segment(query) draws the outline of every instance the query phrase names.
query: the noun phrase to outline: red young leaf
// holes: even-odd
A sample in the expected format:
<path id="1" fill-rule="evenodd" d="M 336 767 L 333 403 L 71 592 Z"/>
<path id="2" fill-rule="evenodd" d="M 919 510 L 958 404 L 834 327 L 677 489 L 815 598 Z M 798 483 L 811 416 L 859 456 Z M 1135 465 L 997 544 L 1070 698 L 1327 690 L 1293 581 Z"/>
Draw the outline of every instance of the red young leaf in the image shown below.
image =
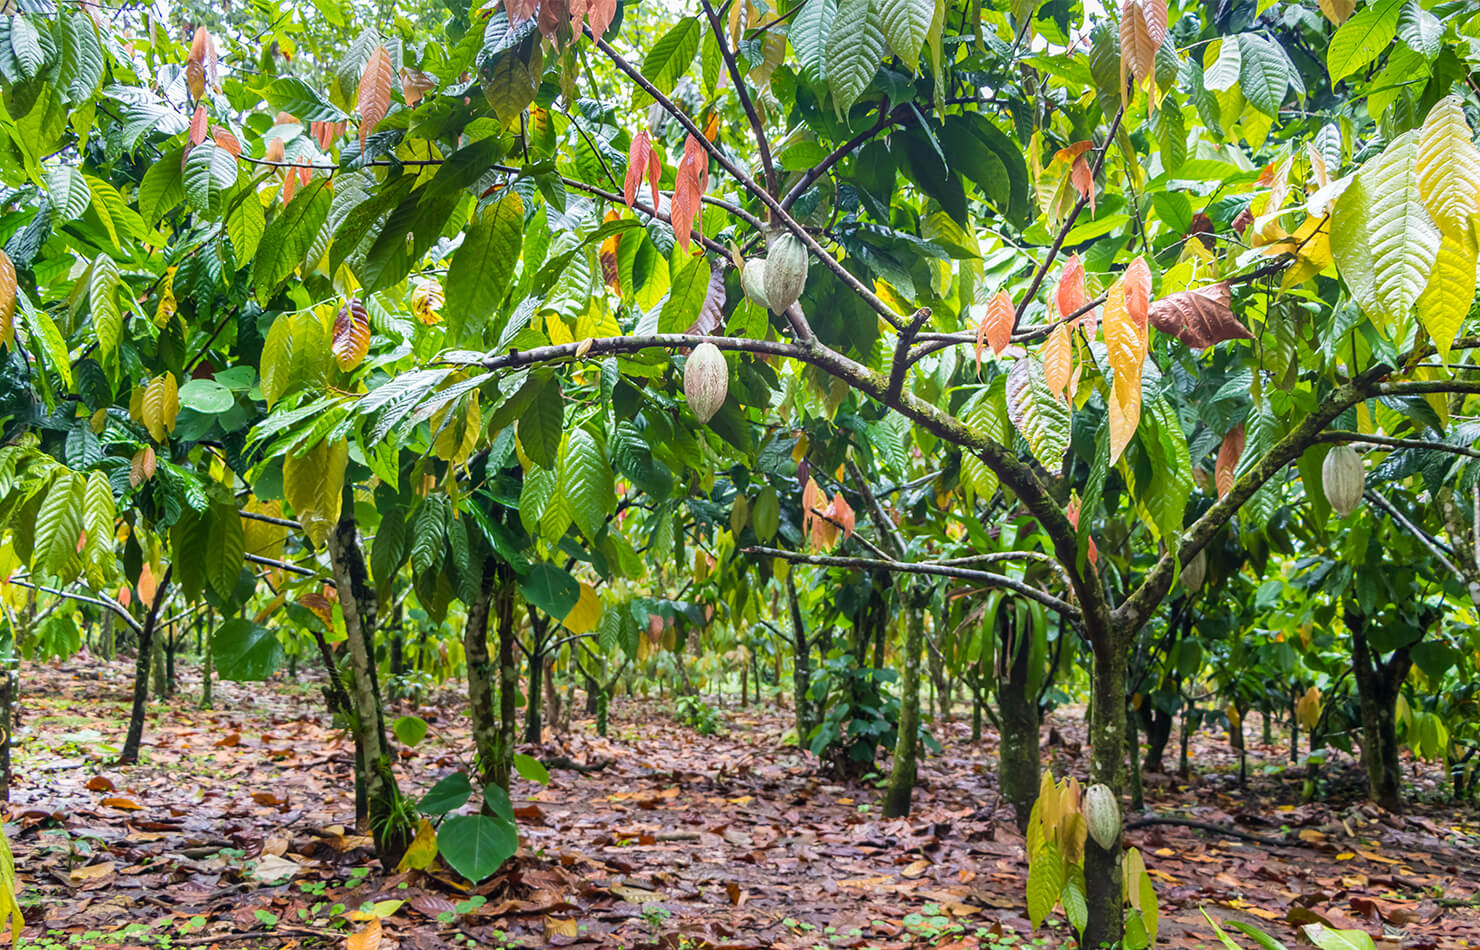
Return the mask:
<path id="1" fill-rule="evenodd" d="M 1238 339 L 1254 339 L 1253 335 L 1237 318 L 1231 310 L 1231 287 L 1226 281 L 1191 290 L 1175 293 L 1160 299 L 1150 306 L 1149 321 L 1160 331 L 1176 337 L 1194 349 L 1200 350 L 1224 341 Z"/>
<path id="2" fill-rule="evenodd" d="M 539 0 L 506 0 L 505 7 L 510 23 L 514 26 L 518 26 L 530 18 L 538 11 L 540 4 Z"/>
<path id="3" fill-rule="evenodd" d="M 589 0 L 587 16 L 592 34 L 601 38 L 607 32 L 614 17 L 617 7 L 617 0 Z"/>
<path id="4" fill-rule="evenodd" d="M 336 362 L 343 371 L 351 370 L 362 362 L 368 352 L 370 337 L 370 326 L 365 308 L 358 299 L 353 299 L 339 309 L 333 327 L 331 348 Z"/>
<path id="5" fill-rule="evenodd" d="M 980 354 L 983 341 L 990 345 L 995 355 L 1001 355 L 1010 342 L 1015 316 L 1014 307 L 1010 295 L 1004 290 L 999 292 L 989 301 L 978 329 L 976 349 L 978 368 L 980 364 Z"/>
<path id="6" fill-rule="evenodd" d="M 394 80 L 394 68 L 389 51 L 383 45 L 377 47 L 371 54 L 362 73 L 359 86 L 358 97 L 361 120 L 360 127 L 360 145 L 363 150 L 368 137 L 385 117 L 389 110 L 391 92 Z"/>
<path id="7" fill-rule="evenodd" d="M 1245 447 L 1245 426 L 1241 423 L 1227 433 L 1219 449 L 1215 464 L 1215 483 L 1219 497 L 1223 497 L 1233 486 L 1235 479 L 1234 473 Z"/>
<path id="8" fill-rule="evenodd" d="M 569 19 L 567 9 L 566 0 L 542 0 L 538 24 L 541 34 L 547 39 L 555 39 L 562 23 Z"/>
<path id="9" fill-rule="evenodd" d="M 1056 292 L 1056 301 L 1060 317 L 1067 317 L 1085 304 L 1084 280 L 1085 274 L 1082 261 L 1078 254 L 1074 254 L 1064 266 Z"/>
<path id="10" fill-rule="evenodd" d="M 624 199 L 629 209 L 633 207 L 638 189 L 645 170 L 648 172 L 653 193 L 653 208 L 657 209 L 659 200 L 658 189 L 658 180 L 660 169 L 657 156 L 653 149 L 649 132 L 645 128 L 634 135 L 629 150 L 628 162 L 624 184 Z"/>
<path id="11" fill-rule="evenodd" d="M 1143 257 L 1139 256 L 1130 263 L 1125 272 L 1123 280 L 1126 311 L 1133 321 L 1139 333 L 1141 353 L 1144 358 L 1148 348 L 1147 329 L 1152 281 L 1152 276 L 1148 265 Z"/>
<path id="12" fill-rule="evenodd" d="M 708 170 L 708 156 L 699 139 L 690 134 L 686 139 L 683 156 L 677 168 L 673 199 L 670 208 L 670 220 L 680 247 L 688 251 L 692 232 L 697 224 L 701 224 L 702 196 L 707 188 Z"/>
<path id="13" fill-rule="evenodd" d="M 1071 498 L 1066 508 L 1066 515 L 1072 526 L 1077 530 L 1079 522 L 1081 505 L 1079 497 L 1076 493 Z M 1087 554 L 1089 562 L 1093 565 L 1097 565 L 1097 549 L 1093 537 L 1088 539 Z"/>
<path id="14" fill-rule="evenodd" d="M 200 145 L 207 136 L 209 121 L 205 106 L 201 104 L 196 106 L 190 122 L 188 140 L 190 146 Z"/>
<path id="15" fill-rule="evenodd" d="M 4 250 L 0 248 L 0 346 L 14 345 L 15 327 L 14 318 L 18 294 L 18 283 L 16 271 L 12 260 Z"/>
<path id="16" fill-rule="evenodd" d="M 229 132 L 218 127 L 211 130 L 211 136 L 217 146 L 229 152 L 235 157 L 239 158 L 242 151 L 242 146 L 235 136 Z"/>
<path id="17" fill-rule="evenodd" d="M 1070 177 L 1071 183 L 1082 196 L 1088 199 L 1092 216 L 1095 209 L 1095 194 L 1092 170 L 1082 155 L 1075 158 L 1071 166 Z"/>

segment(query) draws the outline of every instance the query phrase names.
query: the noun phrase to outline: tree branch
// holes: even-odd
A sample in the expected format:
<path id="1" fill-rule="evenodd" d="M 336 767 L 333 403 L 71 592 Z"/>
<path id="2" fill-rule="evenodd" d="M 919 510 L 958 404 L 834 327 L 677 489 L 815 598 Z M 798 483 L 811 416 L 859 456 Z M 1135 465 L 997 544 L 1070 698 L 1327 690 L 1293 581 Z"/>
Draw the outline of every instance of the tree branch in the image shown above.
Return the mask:
<path id="1" fill-rule="evenodd" d="M 1319 442 L 1368 444 L 1396 448 L 1407 448 L 1436 451 L 1476 458 L 1480 458 L 1480 450 L 1464 446 L 1420 439 L 1394 437 L 1341 430 L 1332 430 L 1321 433 L 1315 440 Z"/>
<path id="2" fill-rule="evenodd" d="M 1057 611 L 1077 622 L 1081 616 L 1081 611 L 1073 605 L 1041 590 L 1003 575 L 929 562 L 907 562 L 889 559 L 811 555 L 763 546 L 751 546 L 742 549 L 741 553 L 755 556 L 776 557 L 792 562 L 821 566 L 853 568 L 863 570 L 882 570 L 896 573 L 917 574 L 957 578 L 1008 589 Z"/>
<path id="3" fill-rule="evenodd" d="M 743 110 L 749 120 L 757 146 L 768 192 L 776 194 L 778 186 L 777 177 L 763 125 L 758 112 L 746 89 L 736 61 L 727 41 L 722 24 L 709 0 L 702 0 L 702 5 Z"/>
<path id="4" fill-rule="evenodd" d="M 26 580 L 11 578 L 0 583 L 10 583 L 26 588 L 101 607 L 115 614 L 136 634 L 142 630 L 142 625 L 117 601 L 110 598 L 89 596 L 74 592 L 42 585 Z"/>
<path id="5" fill-rule="evenodd" d="M 1468 588 L 1468 579 L 1463 572 L 1440 547 L 1436 539 L 1420 528 L 1399 511 L 1390 501 L 1375 490 L 1368 489 L 1363 494 L 1373 505 L 1388 514 L 1394 522 L 1414 536 L 1462 585 Z"/>

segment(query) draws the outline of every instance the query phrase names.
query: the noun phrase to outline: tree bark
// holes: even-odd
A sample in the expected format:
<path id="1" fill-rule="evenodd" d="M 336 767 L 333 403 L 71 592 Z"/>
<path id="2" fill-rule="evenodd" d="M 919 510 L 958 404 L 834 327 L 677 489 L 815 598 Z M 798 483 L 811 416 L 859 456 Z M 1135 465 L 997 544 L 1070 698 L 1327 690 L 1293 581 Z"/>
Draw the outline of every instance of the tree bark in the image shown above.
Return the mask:
<path id="1" fill-rule="evenodd" d="M 1370 799 L 1389 811 L 1401 812 L 1404 807 L 1398 743 L 1396 735 L 1396 702 L 1411 665 L 1410 646 L 1401 647 L 1385 662 L 1373 655 L 1365 631 L 1365 618 L 1348 608 L 1345 614 L 1346 623 L 1352 634 L 1353 652 L 1353 671 L 1357 686 L 1363 730 L 1362 759 L 1368 778 Z"/>
<path id="2" fill-rule="evenodd" d="M 512 757 L 517 719 L 518 671 L 516 660 L 515 599 L 517 591 L 516 577 L 511 566 L 500 563 L 496 570 L 498 585 L 492 611 L 498 630 L 499 715 L 497 753 L 490 775 L 492 782 L 507 791 L 510 784 L 512 769 Z"/>
<path id="3" fill-rule="evenodd" d="M 202 661 L 202 689 L 200 701 L 200 707 L 204 709 L 212 708 L 214 697 L 214 652 L 213 647 L 214 625 L 211 621 L 210 611 L 206 610 L 204 617 L 198 622 L 203 626 Z"/>
<path id="4" fill-rule="evenodd" d="M 531 622 L 532 628 L 531 647 L 528 659 L 529 670 L 524 741 L 531 744 L 539 744 L 542 740 L 543 725 L 542 710 L 545 636 L 549 623 L 548 619 L 531 610 Z"/>
<path id="5" fill-rule="evenodd" d="M 166 699 L 169 695 L 169 687 L 165 641 L 165 636 L 157 631 L 152 639 L 151 650 L 151 676 L 154 695 L 156 699 Z"/>
<path id="6" fill-rule="evenodd" d="M 788 570 L 785 582 L 792 628 L 794 715 L 798 746 L 806 749 L 808 736 L 816 724 L 811 714 L 811 705 L 809 694 L 811 682 L 810 651 L 806 630 L 794 581 L 794 568 Z"/>
<path id="7" fill-rule="evenodd" d="M 18 690 L 18 672 L 6 666 L 0 669 L 0 799 L 9 803 L 12 778 L 11 746 L 12 742 L 15 698 Z"/>
<path id="8" fill-rule="evenodd" d="M 124 744 L 118 762 L 119 766 L 137 764 L 146 713 L 152 653 L 158 615 L 166 597 L 172 574 L 171 564 L 159 580 L 153 601 L 150 605 L 139 634 L 134 687 L 130 721 Z"/>
<path id="9" fill-rule="evenodd" d="M 1116 626 L 1102 632 L 1090 641 L 1095 645 L 1091 689 L 1090 734 L 1090 782 L 1106 784 L 1119 799 L 1124 794 L 1126 731 L 1125 721 L 1127 656 L 1132 638 L 1131 632 Z M 1086 947 L 1119 946 L 1124 925 L 1121 873 L 1122 846 L 1118 835 L 1110 848 L 1103 848 L 1091 837 L 1086 840 L 1084 855 L 1087 892 L 1088 921 L 1081 945 Z"/>
<path id="10" fill-rule="evenodd" d="M 361 765 L 370 828 L 383 868 L 388 872 L 396 866 L 408 845 L 414 829 L 403 827 L 393 818 L 399 814 L 400 793 L 392 766 L 380 705 L 373 647 L 373 610 L 374 594 L 369 588 L 354 515 L 352 489 L 346 488 L 340 518 L 328 538 L 330 558 L 345 628 L 350 663 L 353 730 L 361 751 L 357 765 Z"/>
<path id="11" fill-rule="evenodd" d="M 1019 830 L 1025 830 L 1040 784 L 1040 742 L 1037 697 L 1030 688 L 1031 634 L 1024 636 L 1010 607 L 1005 604 L 998 611 L 998 634 L 1004 674 L 998 687 L 1000 721 L 999 780 L 1003 797 L 1012 805 Z"/>
<path id="12" fill-rule="evenodd" d="M 906 817 L 910 812 L 912 793 L 917 777 L 918 734 L 920 723 L 920 654 L 924 638 L 924 605 L 928 595 L 923 587 L 906 595 L 907 632 L 904 652 L 899 721 L 894 757 L 883 800 L 883 814 L 885 818 Z"/>
<path id="13" fill-rule="evenodd" d="M 488 628 L 496 569 L 491 559 L 485 559 L 482 568 L 482 581 L 473 603 L 469 605 L 463 636 L 468 686 L 469 707 L 479 780 L 483 784 L 491 783 L 498 758 L 499 727 L 494 706 L 494 680 L 496 673 L 488 648 Z"/>

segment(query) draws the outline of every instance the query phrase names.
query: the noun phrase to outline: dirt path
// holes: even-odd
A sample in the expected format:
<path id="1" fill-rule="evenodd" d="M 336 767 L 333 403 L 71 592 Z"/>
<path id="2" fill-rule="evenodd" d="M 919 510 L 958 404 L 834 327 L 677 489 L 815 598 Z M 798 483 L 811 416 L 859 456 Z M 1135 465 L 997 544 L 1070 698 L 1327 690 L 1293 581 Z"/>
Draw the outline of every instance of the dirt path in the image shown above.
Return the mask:
<path id="1" fill-rule="evenodd" d="M 122 736 L 130 669 L 81 660 L 58 668 L 26 667 L 9 831 L 26 889 L 26 947 L 343 946 L 345 934 L 363 926 L 344 917 L 368 901 L 405 900 L 384 924 L 381 948 L 574 945 L 616 947 L 810 947 L 1005 946 L 1014 934 L 1057 946 L 1068 934 L 1061 919 L 1032 936 L 1024 912 L 1023 842 L 997 796 L 993 741 L 972 745 L 963 723 L 936 729 L 945 751 L 928 759 L 910 820 L 882 820 L 873 786 L 830 784 L 810 759 L 781 743 L 785 712 L 730 710 L 725 734 L 704 737 L 660 714 L 661 703 L 615 706 L 610 738 L 598 739 L 586 722 L 534 752 L 613 764 L 590 775 L 557 770 L 549 788 L 518 781 L 515 792 L 525 847 L 515 868 L 471 892 L 422 874 L 379 876 L 366 838 L 345 827 L 354 815 L 349 743 L 329 725 L 314 684 L 221 684 L 213 712 L 195 709 L 193 684 L 172 704 L 155 704 L 142 765 L 123 772 L 108 765 Z M 1200 911 L 1257 924 L 1293 946 L 1296 924 L 1318 921 L 1389 937 L 1389 946 L 1459 948 L 1480 943 L 1480 843 L 1470 812 L 1422 805 L 1408 817 L 1385 816 L 1353 800 L 1352 778 L 1331 765 L 1331 801 L 1297 806 L 1303 771 L 1281 772 L 1281 749 L 1255 749 L 1250 790 L 1238 790 L 1234 762 L 1219 736 L 1197 736 L 1193 758 L 1203 777 L 1191 786 L 1163 779 L 1147 789 L 1152 809 L 1268 837 L 1291 831 L 1294 843 L 1276 848 L 1186 827 L 1154 826 L 1129 833 L 1157 877 L 1162 913 L 1159 947 L 1211 946 L 1216 942 Z M 433 726 L 430 740 L 402 753 L 401 774 L 419 790 L 464 764 L 470 746 L 456 697 L 415 708 Z M 1074 721 L 1066 716 L 1054 733 L 1067 737 L 1049 751 L 1056 770 L 1081 770 Z"/>

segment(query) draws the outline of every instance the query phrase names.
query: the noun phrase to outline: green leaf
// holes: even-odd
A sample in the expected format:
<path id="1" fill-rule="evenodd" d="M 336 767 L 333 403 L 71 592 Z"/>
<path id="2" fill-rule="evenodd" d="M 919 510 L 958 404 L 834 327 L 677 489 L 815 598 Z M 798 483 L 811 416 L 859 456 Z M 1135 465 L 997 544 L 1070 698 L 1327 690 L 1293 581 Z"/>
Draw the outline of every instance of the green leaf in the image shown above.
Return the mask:
<path id="1" fill-rule="evenodd" d="M 146 170 L 140 182 L 137 197 L 139 211 L 145 222 L 152 226 L 165 214 L 181 203 L 185 198 L 182 167 L 183 148 L 177 148 L 165 152 Z"/>
<path id="2" fill-rule="evenodd" d="M 195 146 L 190 151 L 183 174 L 183 182 L 186 198 L 193 210 L 208 218 L 217 218 L 221 211 L 223 190 L 233 186 L 237 176 L 236 158 L 232 153 L 208 140 Z"/>
<path id="3" fill-rule="evenodd" d="M 253 277 L 255 290 L 259 299 L 265 303 L 303 262 L 308 249 L 326 217 L 330 201 L 326 178 L 316 178 L 300 191 L 286 207 L 279 210 L 267 224 L 256 257 Z"/>
<path id="4" fill-rule="evenodd" d="M 548 563 L 535 564 L 520 581 L 521 592 L 529 603 L 557 620 L 566 616 L 579 600 L 581 586 L 569 572 Z"/>
<path id="5" fill-rule="evenodd" d="M 1060 471 L 1070 438 L 1070 416 L 1068 407 L 1054 396 L 1047 384 L 1041 360 L 1036 355 L 1019 358 L 1014 364 L 1007 378 L 1005 392 L 1007 413 L 1013 425 L 1024 436 L 1035 458 L 1052 474 Z"/>
<path id="6" fill-rule="evenodd" d="M 665 95 L 672 92 L 678 80 L 690 66 L 698 50 L 701 31 L 701 27 L 697 17 L 686 17 L 673 26 L 651 46 L 643 60 L 640 73 L 656 88 Z"/>
<path id="7" fill-rule="evenodd" d="M 1079 867 L 1070 865 L 1060 897 L 1060 900 L 1067 918 L 1077 934 L 1082 935 L 1087 924 L 1088 914 L 1085 882 L 1083 872 Z"/>
<path id="8" fill-rule="evenodd" d="M 1006 413 L 1005 394 L 1001 383 L 995 381 L 990 394 L 976 403 L 963 420 L 973 430 L 1004 446 L 1010 446 L 1010 424 Z M 963 451 L 961 463 L 962 480 L 971 487 L 978 499 L 989 503 L 995 496 L 1000 485 L 996 473 L 973 452 Z"/>
<path id="9" fill-rule="evenodd" d="M 877 10 L 872 0 L 840 0 L 828 37 L 825 72 L 832 91 L 836 113 L 843 119 L 870 83 L 882 63 L 886 42 Z"/>
<path id="10" fill-rule="evenodd" d="M 86 177 L 78 170 L 72 166 L 60 165 L 48 172 L 46 186 L 48 197 L 57 216 L 62 220 L 72 220 L 81 216 L 92 203 L 92 195 Z"/>
<path id="11" fill-rule="evenodd" d="M 234 505 L 227 503 L 218 503 L 211 506 L 209 540 L 205 550 L 199 553 L 204 556 L 207 582 L 213 590 L 223 598 L 229 598 L 236 586 L 244 563 L 244 534 L 241 518 Z"/>
<path id="12" fill-rule="evenodd" d="M 473 789 L 467 775 L 462 772 L 456 772 L 438 781 L 422 798 L 418 804 L 418 811 L 430 816 L 439 816 L 462 807 L 470 799 Z"/>
<path id="13" fill-rule="evenodd" d="M 1240 79 L 1242 68 L 1242 46 L 1237 35 L 1220 39 L 1219 53 L 1212 65 L 1208 66 L 1204 74 L 1203 84 L 1206 89 L 1221 92 L 1233 87 Z"/>
<path id="14" fill-rule="evenodd" d="M 1440 244 L 1440 234 L 1424 207 L 1416 173 L 1418 149 L 1416 132 L 1408 132 L 1392 141 L 1376 161 L 1365 166 L 1360 175 L 1368 180 L 1368 190 L 1372 197 L 1368 223 L 1372 252 L 1373 273 L 1378 301 L 1392 318 L 1405 316 L 1424 289 Z"/>
<path id="15" fill-rule="evenodd" d="M 593 544 L 605 526 L 606 516 L 615 502 L 615 488 L 612 468 L 599 442 L 583 427 L 570 432 L 560 464 L 560 487 L 573 521 L 586 539 Z"/>
<path id="16" fill-rule="evenodd" d="M 453 255 L 447 276 L 444 315 L 447 321 L 447 343 L 453 345 L 468 340 L 481 343 L 490 317 L 496 313 L 511 283 L 522 245 L 524 222 L 524 205 L 518 193 L 509 189 L 500 200 L 484 207 L 467 229 L 462 244 Z"/>
<path id="17" fill-rule="evenodd" d="M 187 381 L 178 391 L 178 399 L 181 407 L 205 414 L 214 415 L 226 412 L 235 406 L 235 396 L 229 389 L 213 379 L 194 378 Z"/>
<path id="18" fill-rule="evenodd" d="M 532 399 L 528 411 L 518 420 L 518 433 L 519 441 L 526 455 L 539 466 L 549 469 L 555 468 L 559 447 L 563 434 L 564 400 L 558 379 L 551 375 L 539 387 Z"/>
<path id="19" fill-rule="evenodd" d="M 1283 49 L 1262 36 L 1252 33 L 1244 33 L 1237 38 L 1241 53 L 1238 77 L 1239 86 L 1249 103 L 1268 116 L 1276 116 L 1290 86 L 1290 76 L 1294 69 Z"/>
<path id="20" fill-rule="evenodd" d="M 225 223 L 226 233 L 231 242 L 238 263 L 243 264 L 254 259 L 264 234 L 266 223 L 265 210 L 254 189 L 250 186 L 239 194 L 227 212 Z"/>
<path id="21" fill-rule="evenodd" d="M 78 474 L 66 472 L 53 481 L 37 511 L 31 561 L 32 573 L 58 576 L 65 582 L 69 582 L 76 574 L 68 570 L 69 562 L 74 558 L 84 523 L 86 481 Z"/>
<path id="22" fill-rule="evenodd" d="M 1332 85 L 1360 70 L 1375 60 L 1392 42 L 1396 35 L 1401 12 L 1405 0 L 1377 0 L 1355 14 L 1337 29 L 1327 49 L 1327 65 Z"/>
<path id="23" fill-rule="evenodd" d="M 1168 544 L 1181 534 L 1186 506 L 1193 488 L 1192 466 L 1185 436 L 1175 413 L 1162 397 L 1153 396 L 1145 400 L 1142 421 L 1138 434 L 1149 460 L 1149 475 L 1144 484 L 1138 477 L 1136 487 L 1137 501 L 1145 508 L 1153 533 Z"/>
<path id="24" fill-rule="evenodd" d="M 424 740 L 428 732 L 428 723 L 423 719 L 414 715 L 405 715 L 398 718 L 393 725 L 393 732 L 399 741 L 405 745 L 414 747 Z"/>
<path id="25" fill-rule="evenodd" d="M 113 550 L 115 524 L 117 519 L 116 504 L 109 479 L 102 471 L 94 471 L 88 475 L 83 496 L 83 528 L 86 533 L 83 555 L 88 579 L 94 590 L 101 590 L 112 581 L 116 566 Z"/>
<path id="26" fill-rule="evenodd" d="M 1030 862 L 1027 883 L 1027 908 L 1033 928 L 1038 929 L 1057 903 L 1064 888 L 1065 862 L 1054 842 L 1044 842 L 1037 850 Z"/>
<path id="27" fill-rule="evenodd" d="M 256 624 L 245 618 L 237 617 L 229 620 L 217 627 L 212 634 L 213 658 L 219 678 L 231 681 L 261 681 L 269 677 L 281 664 L 284 654 L 274 630 Z"/>
<path id="28" fill-rule="evenodd" d="M 16 14 L 12 11 L 8 17 L 10 21 L 9 38 L 11 55 L 19 68 L 20 78 L 27 80 L 36 78 L 46 64 L 47 55 L 41 44 L 41 36 L 27 15 Z"/>
<path id="29" fill-rule="evenodd" d="M 936 0 L 880 0 L 878 13 L 879 25 L 891 49 L 912 72 L 917 68 L 919 55 L 935 12 Z"/>
<path id="30" fill-rule="evenodd" d="M 1381 315 L 1383 311 L 1374 277 L 1373 251 L 1368 226 L 1372 197 L 1366 175 L 1359 173 L 1353 177 L 1350 183 L 1334 204 L 1330 229 L 1330 241 L 1333 259 L 1353 299 L 1364 313 L 1374 317 Z"/>
<path id="31" fill-rule="evenodd" d="M 273 109 L 286 112 L 303 122 L 324 121 L 335 122 L 350 118 L 347 114 L 331 104 L 302 79 L 286 77 L 273 80 L 266 88 L 265 97 Z"/>
<path id="32" fill-rule="evenodd" d="M 480 815 L 456 816 L 446 819 L 438 830 L 437 841 L 439 853 L 452 869 L 474 883 L 480 882 L 491 876 L 518 850 L 518 829 L 505 818 Z"/>
<path id="33" fill-rule="evenodd" d="M 673 277 L 669 294 L 660 311 L 658 321 L 658 333 L 685 333 L 694 323 L 705 301 L 711 277 L 711 268 L 706 255 L 691 256 L 679 267 Z"/>
<path id="34" fill-rule="evenodd" d="M 393 506 L 383 514 L 371 546 L 370 557 L 371 573 L 380 589 L 386 589 L 407 556 L 407 533 L 403 510 L 398 506 Z"/>
<path id="35" fill-rule="evenodd" d="M 115 262 L 105 254 L 101 254 L 94 260 L 88 286 L 88 298 L 94 331 L 97 336 L 100 350 L 106 359 L 117 353 L 122 339 L 122 316 L 116 293 L 122 281 Z"/>
<path id="36" fill-rule="evenodd" d="M 515 752 L 512 757 L 512 763 L 515 770 L 524 778 L 542 785 L 549 785 L 551 780 L 549 773 L 543 764 L 538 760 L 528 755 Z"/>
<path id="37" fill-rule="evenodd" d="M 439 564 L 445 547 L 447 532 L 448 510 L 442 496 L 432 495 L 424 501 L 416 516 L 410 552 L 410 560 L 413 571 L 419 574 L 427 571 Z"/>
<path id="38" fill-rule="evenodd" d="M 804 75 L 813 82 L 826 81 L 825 51 L 832 23 L 836 13 L 838 0 L 806 0 L 801 9 L 793 19 L 788 33 L 788 37 L 802 67 Z"/>
<path id="39" fill-rule="evenodd" d="M 1336 930 L 1319 923 L 1305 925 L 1302 929 L 1308 939 L 1321 950 L 1375 950 L 1375 944 L 1370 935 L 1363 931 L 1354 929 Z"/>

